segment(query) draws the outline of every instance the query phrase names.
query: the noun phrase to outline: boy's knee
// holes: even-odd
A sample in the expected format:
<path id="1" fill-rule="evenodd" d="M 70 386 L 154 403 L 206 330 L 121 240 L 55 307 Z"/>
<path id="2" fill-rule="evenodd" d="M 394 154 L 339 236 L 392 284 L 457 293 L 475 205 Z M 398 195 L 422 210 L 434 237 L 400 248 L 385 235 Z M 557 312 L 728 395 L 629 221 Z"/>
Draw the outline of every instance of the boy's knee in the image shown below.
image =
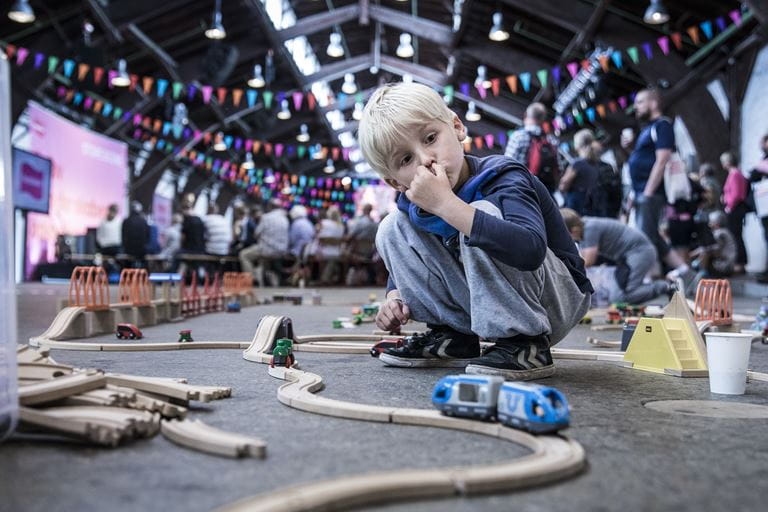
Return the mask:
<path id="1" fill-rule="evenodd" d="M 405 223 L 409 223 L 408 216 L 398 210 L 390 213 L 383 219 L 381 221 L 377 230 L 375 242 L 377 248 L 379 248 L 389 240 L 392 240 L 398 238 L 403 229 Z"/>

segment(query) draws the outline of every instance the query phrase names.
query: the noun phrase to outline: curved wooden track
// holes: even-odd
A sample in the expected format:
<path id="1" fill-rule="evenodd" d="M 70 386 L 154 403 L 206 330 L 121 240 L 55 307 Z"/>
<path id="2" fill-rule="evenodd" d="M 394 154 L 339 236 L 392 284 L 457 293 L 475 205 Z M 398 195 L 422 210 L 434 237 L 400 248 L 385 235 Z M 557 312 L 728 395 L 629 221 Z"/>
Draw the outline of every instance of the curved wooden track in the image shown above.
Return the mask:
<path id="1" fill-rule="evenodd" d="M 446 428 L 486 435 L 519 444 L 531 450 L 532 454 L 511 461 L 489 465 L 425 470 L 403 470 L 375 473 L 301 484 L 254 496 L 223 507 L 222 511 L 290 511 L 341 510 L 374 503 L 509 491 L 559 480 L 580 472 L 586 464 L 584 450 L 577 442 L 561 436 L 535 436 L 494 423 L 487 423 L 444 416 L 435 410 L 409 409 L 361 404 L 319 397 L 314 394 L 323 388 L 322 377 L 296 368 L 278 368 L 269 368 L 270 375 L 286 381 L 278 390 L 278 401 L 303 411 L 350 419 Z M 264 364 L 269 362 L 276 337 L 285 331 L 285 317 L 265 315 L 260 322 L 251 342 L 135 343 L 101 343 L 63 342 L 46 339 L 45 335 L 35 338 L 38 345 L 46 348 L 68 350 L 123 351 L 245 348 L 242 356 L 247 360 Z M 325 336 L 294 336 L 296 352 L 367 354 L 372 344 L 382 339 L 394 337 L 383 335 L 346 335 L 332 334 Z M 623 361 L 623 352 L 552 348 L 553 358 L 619 362 Z M 768 373 L 748 372 L 748 380 L 768 382 Z M 55 322 L 44 335 L 57 330 L 64 322 Z M 79 314 L 73 311 L 66 315 Z"/>

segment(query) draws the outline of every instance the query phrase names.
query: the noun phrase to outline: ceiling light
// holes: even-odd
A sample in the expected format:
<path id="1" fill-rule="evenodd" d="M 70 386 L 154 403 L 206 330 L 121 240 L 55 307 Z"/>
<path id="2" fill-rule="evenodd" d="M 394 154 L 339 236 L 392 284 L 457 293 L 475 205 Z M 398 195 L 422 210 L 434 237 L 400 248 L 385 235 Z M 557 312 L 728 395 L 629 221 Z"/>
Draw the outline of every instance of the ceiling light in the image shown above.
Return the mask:
<path id="1" fill-rule="evenodd" d="M 227 150 L 227 147 L 224 141 L 224 136 L 223 132 L 219 131 L 216 135 L 215 138 L 215 142 L 213 147 L 214 151 L 222 152 Z"/>
<path id="2" fill-rule="evenodd" d="M 414 49 L 411 43 L 412 38 L 410 34 L 406 33 L 400 34 L 400 43 L 396 51 L 396 56 L 403 58 L 411 58 L 414 54 Z"/>
<path id="3" fill-rule="evenodd" d="M 127 63 L 125 59 L 118 59 L 118 68 L 116 74 L 112 77 L 111 82 L 112 87 L 125 87 L 129 86 L 131 82 L 129 76 L 127 72 Z"/>
<path id="4" fill-rule="evenodd" d="M 474 83 L 475 87 L 482 87 L 488 90 L 492 85 L 490 81 L 487 77 L 487 69 L 485 65 L 480 65 L 477 69 L 477 76 Z"/>
<path id="5" fill-rule="evenodd" d="M 466 114 L 465 119 L 469 122 L 475 122 L 481 120 L 481 115 L 477 112 L 475 102 L 469 102 L 468 106 L 468 110 Z"/>
<path id="6" fill-rule="evenodd" d="M 323 171 L 327 174 L 331 174 L 335 172 L 335 167 L 332 159 L 328 158 L 330 159 L 327 159 L 326 165 L 323 169 Z"/>
<path id="7" fill-rule="evenodd" d="M 19 23 L 31 23 L 36 20 L 34 11 L 27 1 L 29 0 L 17 0 L 12 5 L 8 13 L 8 17 L 12 20 Z"/>
<path id="8" fill-rule="evenodd" d="M 246 159 L 244 163 L 243 161 L 242 168 L 248 170 L 249 170 L 254 168 L 255 164 L 254 165 L 254 160 L 252 155 L 249 151 L 247 154 L 246 152 Z"/>
<path id="9" fill-rule="evenodd" d="M 363 103 L 361 102 L 356 102 L 355 105 L 352 116 L 354 120 L 360 121 L 362 119 L 363 115 Z"/>
<path id="10" fill-rule="evenodd" d="M 344 82 L 341 88 L 342 92 L 349 94 L 354 94 L 358 90 L 357 86 L 355 82 L 354 76 L 351 72 L 344 75 Z"/>
<path id="11" fill-rule="evenodd" d="M 312 154 L 312 158 L 316 160 L 321 160 L 323 159 L 323 155 L 322 146 L 318 143 L 311 148 L 313 148 L 311 152 Z"/>
<path id="12" fill-rule="evenodd" d="M 224 39 L 226 36 L 226 31 L 224 27 L 222 22 L 222 18 L 220 0 L 216 0 L 216 4 L 213 17 L 212 24 L 205 32 L 206 37 L 210 39 L 217 40 Z"/>
<path id="13" fill-rule="evenodd" d="M 341 44 L 341 34 L 334 32 L 330 34 L 330 42 L 327 48 L 326 52 L 328 56 L 336 58 L 340 57 L 344 55 L 344 50 Z"/>
<path id="14" fill-rule="evenodd" d="M 643 19 L 647 24 L 662 24 L 670 20 L 670 15 L 661 0 L 651 0 L 649 5 L 645 12 Z"/>
<path id="15" fill-rule="evenodd" d="M 262 66 L 258 64 L 254 66 L 253 77 L 249 79 L 247 83 L 249 87 L 256 88 L 260 88 L 265 86 L 265 81 L 262 72 Z"/>
<path id="16" fill-rule="evenodd" d="M 301 142 L 305 142 L 309 141 L 310 138 L 308 130 L 308 126 L 305 124 L 301 124 L 300 127 L 300 133 L 296 136 L 297 141 Z"/>
<path id="17" fill-rule="evenodd" d="M 493 23 L 489 33 L 489 39 L 499 42 L 507 40 L 509 37 L 509 33 L 503 29 L 502 22 L 502 13 L 498 11 L 494 12 L 492 17 Z"/>
<path id="18" fill-rule="evenodd" d="M 286 120 L 291 118 L 291 113 L 289 109 L 289 105 L 288 100 L 282 100 L 281 103 L 281 109 L 279 113 L 278 111 L 277 117 L 282 120 Z"/>

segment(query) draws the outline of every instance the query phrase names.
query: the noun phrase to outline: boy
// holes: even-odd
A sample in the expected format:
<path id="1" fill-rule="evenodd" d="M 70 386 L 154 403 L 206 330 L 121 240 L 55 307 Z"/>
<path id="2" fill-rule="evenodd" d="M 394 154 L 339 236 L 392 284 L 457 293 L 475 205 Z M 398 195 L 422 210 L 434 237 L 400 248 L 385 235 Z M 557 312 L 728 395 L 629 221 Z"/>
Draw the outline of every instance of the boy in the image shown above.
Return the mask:
<path id="1" fill-rule="evenodd" d="M 467 132 L 456 114 L 448 109 L 440 96 L 429 87 L 415 83 L 382 86 L 370 98 L 360 122 L 359 141 L 364 157 L 385 182 L 400 192 L 397 199 L 398 209 L 380 223 L 376 241 L 377 249 L 390 273 L 387 296 L 377 316 L 378 327 L 393 332 L 411 318 L 428 323 L 428 332 L 407 338 L 402 347 L 385 351 L 379 358 L 387 365 L 409 367 L 466 367 L 466 372 L 499 375 L 514 381 L 548 377 L 555 372 L 549 347 L 561 340 L 588 310 L 592 289 L 575 246 L 547 189 L 519 163 L 502 155 L 479 158 L 463 154 L 462 142 Z M 481 357 L 479 337 L 496 341 Z"/>
<path id="2" fill-rule="evenodd" d="M 645 302 L 663 294 L 671 294 L 673 284 L 664 280 L 658 280 L 645 284 L 644 280 L 657 261 L 657 253 L 654 246 L 644 233 L 613 219 L 590 217 L 580 217 L 573 209 L 563 208 L 561 214 L 574 241 L 580 244 L 580 251 L 586 267 L 594 266 L 600 256 L 614 262 L 616 266 L 615 276 L 617 285 L 612 288 L 609 297 L 610 302 L 626 302 L 637 304 Z"/>

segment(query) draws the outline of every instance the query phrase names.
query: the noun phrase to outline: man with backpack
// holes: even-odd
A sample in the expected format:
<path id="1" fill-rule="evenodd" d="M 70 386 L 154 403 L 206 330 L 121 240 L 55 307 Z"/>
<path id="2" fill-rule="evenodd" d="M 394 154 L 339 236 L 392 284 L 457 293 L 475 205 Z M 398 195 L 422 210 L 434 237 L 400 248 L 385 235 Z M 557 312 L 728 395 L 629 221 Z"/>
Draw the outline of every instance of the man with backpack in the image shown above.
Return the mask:
<path id="1" fill-rule="evenodd" d="M 672 157 L 675 146 L 675 137 L 671 121 L 662 115 L 662 107 L 661 96 L 657 90 L 649 88 L 639 91 L 635 98 L 634 106 L 637 119 L 645 124 L 635 141 L 623 134 L 621 144 L 627 150 L 635 143 L 628 161 L 636 212 L 637 227 L 651 240 L 661 260 L 673 269 L 668 277 L 680 277 L 691 282 L 695 274 L 676 251 L 670 248 L 659 232 L 659 225 L 667 203 L 665 194 L 664 175 L 667 164 Z"/>
<path id="2" fill-rule="evenodd" d="M 547 114 L 545 106 L 541 103 L 536 102 L 527 107 L 524 119 L 524 126 L 512 133 L 506 148 L 505 156 L 515 159 L 525 165 L 531 173 L 538 177 L 552 195 L 557 190 L 561 175 L 561 169 L 566 168 L 561 162 L 557 149 L 559 142 L 554 136 L 544 133 L 543 126 Z"/>

